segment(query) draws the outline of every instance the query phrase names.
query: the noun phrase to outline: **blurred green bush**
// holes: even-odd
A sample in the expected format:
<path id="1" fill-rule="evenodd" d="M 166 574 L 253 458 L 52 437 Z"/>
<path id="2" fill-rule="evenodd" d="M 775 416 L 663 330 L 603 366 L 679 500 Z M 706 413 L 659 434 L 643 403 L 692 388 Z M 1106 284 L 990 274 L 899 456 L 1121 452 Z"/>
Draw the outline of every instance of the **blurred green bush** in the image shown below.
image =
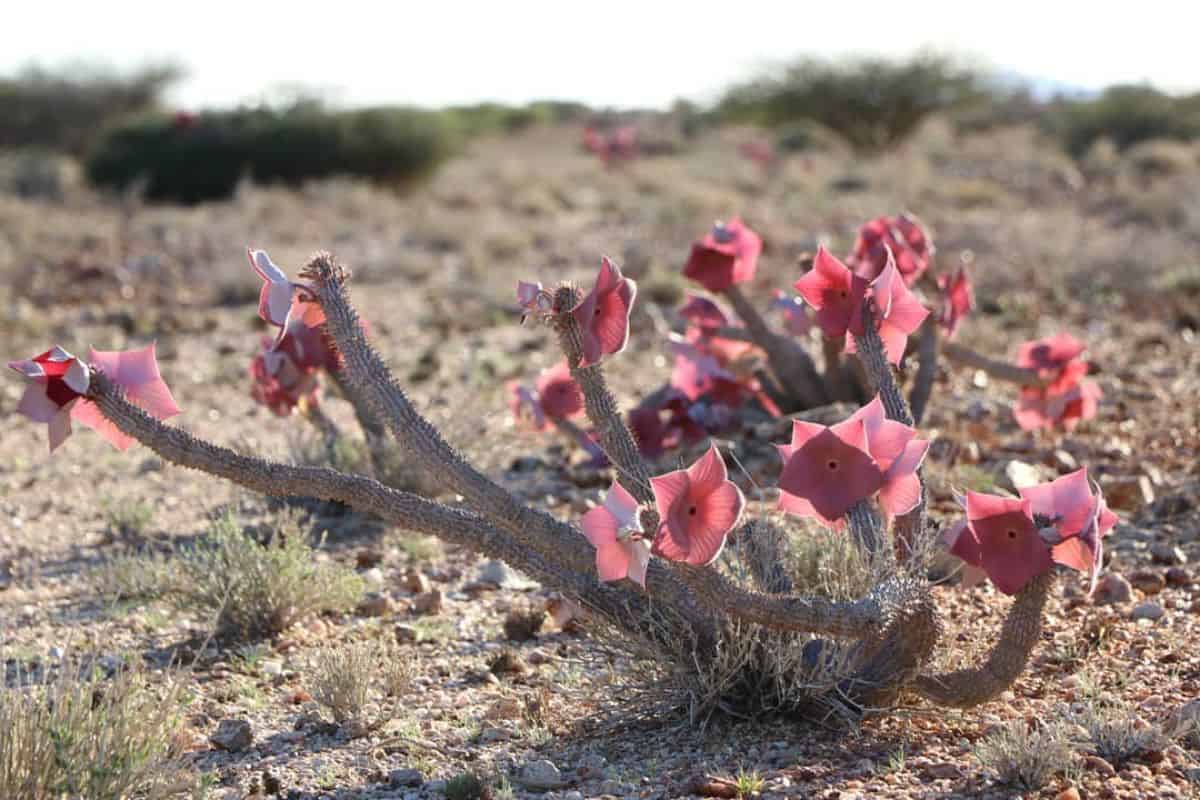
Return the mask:
<path id="1" fill-rule="evenodd" d="M 905 61 L 870 58 L 846 61 L 801 60 L 786 67 L 781 74 L 768 74 L 728 89 L 715 109 L 722 120 L 785 128 L 790 139 L 796 139 L 796 123 L 814 121 L 834 131 L 858 150 L 882 149 L 903 139 L 930 113 L 987 101 L 990 93 L 978 72 L 937 55 L 922 54 Z"/>
<path id="2" fill-rule="evenodd" d="M 1065 150 L 1076 158 L 1084 156 L 1095 142 L 1106 137 L 1121 151 L 1140 142 L 1156 139 L 1188 140 L 1200 137 L 1200 93 L 1188 96 L 1174 97 L 1147 86 L 1120 85 L 1110 87 L 1094 100 L 1065 102 L 1047 116 L 1047 127 L 1058 136 Z"/>
<path id="3" fill-rule="evenodd" d="M 156 106 L 163 91 L 181 76 L 179 70 L 171 66 L 149 67 L 125 76 L 83 67 L 57 72 L 32 67 L 11 78 L 0 78 L 0 148 L 8 150 L 35 148 L 42 151 L 63 152 L 78 156 L 88 149 L 96 132 L 110 121 L 128 114 L 147 110 Z"/>
<path id="4" fill-rule="evenodd" d="M 123 190 L 137 185 L 149 200 L 192 203 L 229 197 L 243 175 L 261 183 L 297 184 L 305 180 L 339 174 L 359 176 L 397 185 L 424 177 L 456 149 L 463 136 L 463 126 L 454 114 L 403 107 L 384 107 L 338 112 L 327 110 L 314 103 L 302 103 L 283 110 L 263 108 L 189 115 L 152 113 L 114 123 L 100 137 L 85 164 L 88 179 L 98 186 Z"/>

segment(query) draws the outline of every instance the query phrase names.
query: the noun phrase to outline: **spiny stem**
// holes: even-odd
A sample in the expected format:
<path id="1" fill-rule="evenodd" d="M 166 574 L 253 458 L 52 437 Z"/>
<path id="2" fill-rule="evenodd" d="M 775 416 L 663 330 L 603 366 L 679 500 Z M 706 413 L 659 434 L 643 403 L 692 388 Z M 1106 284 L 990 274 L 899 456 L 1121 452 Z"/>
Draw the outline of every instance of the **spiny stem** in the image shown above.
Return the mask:
<path id="1" fill-rule="evenodd" d="M 937 365 L 939 353 L 939 325 L 932 315 L 925 320 L 919 333 L 918 346 L 919 365 L 913 386 L 910 391 L 909 402 L 915 424 L 920 423 L 928 406 L 937 372 Z"/>
<path id="2" fill-rule="evenodd" d="M 1045 385 L 1045 381 L 1039 377 L 1036 370 L 1019 367 L 1015 365 L 992 359 L 956 342 L 947 341 L 942 344 L 942 354 L 949 360 L 955 363 L 980 370 L 995 379 L 1025 386 L 1039 387 Z"/>
<path id="3" fill-rule="evenodd" d="M 1041 637 L 1044 607 L 1054 582 L 1053 574 L 1048 572 L 1034 578 L 1017 594 L 1006 617 L 998 640 L 981 666 L 935 675 L 920 675 L 912 686 L 918 695 L 941 705 L 964 708 L 979 705 L 993 699 L 1009 688 L 1024 670 L 1033 651 Z"/>
<path id="4" fill-rule="evenodd" d="M 873 386 L 879 394 L 888 418 L 913 427 L 914 420 L 907 403 L 897 385 L 891 365 L 888 360 L 882 340 L 874 323 L 874 311 L 872 302 L 869 298 L 863 302 L 862 323 L 864 327 L 864 334 L 854 336 L 857 352 Z"/>
<path id="5" fill-rule="evenodd" d="M 796 407 L 809 408 L 829 402 L 824 385 L 811 358 L 794 338 L 782 336 L 772 331 L 753 303 L 748 299 L 738 286 L 734 285 L 724 291 L 735 311 L 742 320 L 753 341 L 766 353 L 770 366 L 778 381 L 789 395 Z"/>

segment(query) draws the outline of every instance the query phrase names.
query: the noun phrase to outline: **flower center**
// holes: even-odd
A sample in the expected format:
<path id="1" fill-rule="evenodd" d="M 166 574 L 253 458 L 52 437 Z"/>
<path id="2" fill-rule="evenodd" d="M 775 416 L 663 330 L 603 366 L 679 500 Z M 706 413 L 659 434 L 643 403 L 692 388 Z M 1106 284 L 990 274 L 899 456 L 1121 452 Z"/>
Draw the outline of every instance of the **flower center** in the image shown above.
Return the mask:
<path id="1" fill-rule="evenodd" d="M 830 459 L 827 463 L 827 468 L 831 471 L 836 471 L 839 467 L 839 462 L 835 459 Z"/>
<path id="2" fill-rule="evenodd" d="M 1008 529 L 1006 533 L 1010 540 L 1015 540 L 1017 537 L 1017 531 L 1013 529 Z"/>
<path id="3" fill-rule="evenodd" d="M 688 512 L 687 512 L 689 516 L 695 516 L 698 510 L 696 506 L 693 505 L 688 507 Z"/>

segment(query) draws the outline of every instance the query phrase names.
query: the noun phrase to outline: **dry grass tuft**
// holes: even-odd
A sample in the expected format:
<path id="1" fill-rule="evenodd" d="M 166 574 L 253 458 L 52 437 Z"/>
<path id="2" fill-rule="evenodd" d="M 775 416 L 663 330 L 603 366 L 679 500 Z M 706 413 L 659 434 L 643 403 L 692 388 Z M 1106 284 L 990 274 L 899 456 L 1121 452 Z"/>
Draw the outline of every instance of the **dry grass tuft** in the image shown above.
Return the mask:
<path id="1" fill-rule="evenodd" d="M 330 713 L 335 722 L 349 730 L 365 731 L 377 726 L 388 718 L 391 708 L 410 691 L 418 663 L 406 651 L 374 642 L 361 642 L 319 650 L 313 659 L 310 679 L 313 698 Z M 372 698 L 377 694 L 390 702 L 375 703 Z"/>
<path id="2" fill-rule="evenodd" d="M 1161 751 L 1171 744 L 1171 739 L 1160 726 L 1142 719 L 1134 708 L 1120 701 L 1101 699 L 1087 701 L 1080 710 L 1071 715 L 1071 719 L 1087 733 L 1086 749 L 1107 761 L 1119 769 L 1129 761 L 1152 751 Z"/>
<path id="3" fill-rule="evenodd" d="M 1017 719 L 992 731 L 974 747 L 974 755 L 984 768 L 995 773 L 1001 783 L 1017 786 L 1032 791 L 1039 789 L 1052 778 L 1070 767 L 1074 753 L 1067 726 L 1059 722 L 1031 730 L 1024 720 Z"/>
<path id="4" fill-rule="evenodd" d="M 168 782 L 182 771 L 172 740 L 179 723 L 182 682 L 171 678 L 163 686 L 151 686 L 140 670 L 122 669 L 106 680 L 92 667 L 64 666 L 57 675 L 41 686 L 28 683 L 0 690 L 0 797 L 28 800 L 56 800 L 62 797 L 117 800 L 131 796 L 158 797 L 168 792 Z"/>
<path id="5" fill-rule="evenodd" d="M 534 639 L 544 624 L 546 616 L 544 606 L 539 603 L 532 604 L 526 603 L 514 607 L 506 616 L 503 623 L 503 628 L 506 639 L 513 642 L 524 642 Z"/>

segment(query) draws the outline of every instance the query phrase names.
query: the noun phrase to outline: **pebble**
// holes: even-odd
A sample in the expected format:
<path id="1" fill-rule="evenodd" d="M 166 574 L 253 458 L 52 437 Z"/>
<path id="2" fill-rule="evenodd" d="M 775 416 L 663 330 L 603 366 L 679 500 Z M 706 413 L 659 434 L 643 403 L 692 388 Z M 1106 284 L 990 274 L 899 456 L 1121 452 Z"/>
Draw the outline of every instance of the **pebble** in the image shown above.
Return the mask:
<path id="1" fill-rule="evenodd" d="M 362 572 L 362 578 L 367 585 L 375 588 L 379 588 L 384 584 L 385 578 L 383 571 L 378 567 L 372 567 Z"/>
<path id="2" fill-rule="evenodd" d="M 216 732 L 210 738 L 210 742 L 219 749 L 231 752 L 240 752 L 246 750 L 253 743 L 253 736 L 249 722 L 245 720 L 228 718 L 220 721 Z"/>
<path id="3" fill-rule="evenodd" d="M 500 588 L 520 590 L 527 590 L 537 588 L 538 584 L 522 577 L 503 562 L 494 560 L 486 563 L 480 568 L 476 581 L 477 583 L 490 584 Z"/>
<path id="4" fill-rule="evenodd" d="M 1166 581 L 1168 585 L 1183 587 L 1191 584 L 1191 578 L 1187 570 L 1177 566 L 1168 569 L 1166 573 Z"/>
<path id="5" fill-rule="evenodd" d="M 61 660 L 65 654 L 65 650 L 59 646 L 54 646 L 49 648 L 48 653 L 49 657 L 56 660 Z"/>
<path id="6" fill-rule="evenodd" d="M 522 767 L 515 778 L 520 784 L 532 790 L 543 791 L 561 788 L 566 782 L 559 769 L 549 760 L 542 759 L 529 762 Z"/>
<path id="7" fill-rule="evenodd" d="M 1146 475 L 1117 478 L 1105 483 L 1103 489 L 1106 500 L 1111 508 L 1128 511 L 1136 511 L 1149 504 L 1154 502 L 1155 494 L 1150 480 Z"/>
<path id="8" fill-rule="evenodd" d="M 1148 569 L 1138 570 L 1129 575 L 1128 579 L 1132 586 L 1140 590 L 1147 595 L 1154 595 L 1159 593 L 1165 588 L 1166 580 L 1163 574 L 1157 571 Z"/>
<path id="9" fill-rule="evenodd" d="M 1086 755 L 1083 760 L 1085 768 L 1102 775 L 1111 777 L 1116 775 L 1116 770 L 1107 760 L 1095 755 Z"/>
<path id="10" fill-rule="evenodd" d="M 1004 468 L 1004 474 L 1009 488 L 1018 490 L 1032 486 L 1041 482 L 1042 478 L 1041 470 L 1035 465 L 1014 459 L 1009 461 Z"/>
<path id="11" fill-rule="evenodd" d="M 264 675 L 271 677 L 277 676 L 283 674 L 283 662 L 276 659 L 264 659 L 261 663 L 261 669 Z"/>
<path id="12" fill-rule="evenodd" d="M 1130 618 L 1135 621 L 1144 619 L 1152 621 L 1156 621 L 1162 618 L 1165 614 L 1165 610 L 1158 603 L 1151 601 L 1145 601 L 1135 606 L 1130 613 Z"/>
<path id="13" fill-rule="evenodd" d="M 1081 796 L 1078 790 L 1074 787 L 1069 787 L 1056 795 L 1054 800 L 1081 800 Z"/>
<path id="14" fill-rule="evenodd" d="M 420 614 L 437 614 L 442 611 L 444 604 L 444 596 L 440 589 L 432 589 L 432 590 L 419 594 L 413 599 L 412 604 L 414 612 Z"/>
<path id="15" fill-rule="evenodd" d="M 1166 543 L 1159 542 L 1152 545 L 1150 549 L 1151 556 L 1155 563 L 1170 566 L 1179 566 L 1187 563 L 1187 556 L 1179 547 Z"/>
<path id="16" fill-rule="evenodd" d="M 431 591 L 431 583 L 428 577 L 418 570 L 414 569 L 409 569 L 405 575 L 404 581 L 404 585 L 407 590 L 415 594 L 423 594 Z"/>
<path id="17" fill-rule="evenodd" d="M 1127 602 L 1133 598 L 1132 586 L 1129 581 L 1119 574 L 1110 572 L 1103 576 L 1099 581 L 1093 596 L 1093 604 L 1098 605 L 1107 605 Z"/>
<path id="18" fill-rule="evenodd" d="M 397 642 L 402 644 L 407 643 L 415 643 L 418 638 L 418 631 L 414 626 L 406 624 L 397 624 L 394 629 L 394 634 Z"/>
<path id="19" fill-rule="evenodd" d="M 363 599 L 356 608 L 356 613 L 361 616 L 368 617 L 382 617 L 388 615 L 392 609 L 392 604 L 390 599 L 385 595 L 373 593 Z"/>
<path id="20" fill-rule="evenodd" d="M 424 782 L 424 775 L 419 769 L 403 768 L 390 771 L 388 775 L 388 783 L 394 787 L 412 787 L 421 786 Z"/>

